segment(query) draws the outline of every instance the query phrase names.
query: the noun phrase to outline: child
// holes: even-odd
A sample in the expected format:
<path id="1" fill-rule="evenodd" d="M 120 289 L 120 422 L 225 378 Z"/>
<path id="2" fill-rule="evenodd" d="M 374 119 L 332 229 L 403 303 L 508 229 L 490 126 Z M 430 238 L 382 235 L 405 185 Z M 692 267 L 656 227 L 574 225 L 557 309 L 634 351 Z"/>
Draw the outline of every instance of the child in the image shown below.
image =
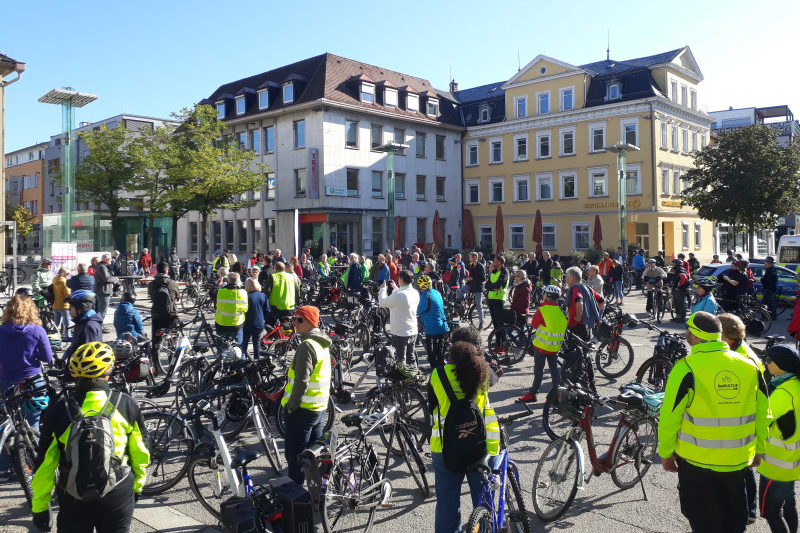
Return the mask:
<path id="1" fill-rule="evenodd" d="M 114 315 L 114 322 L 117 338 L 122 339 L 124 334 L 128 334 L 135 338 L 142 336 L 144 332 L 142 320 L 139 312 L 134 306 L 136 299 L 135 294 L 128 292 L 122 294 L 120 305 L 117 308 Z"/>

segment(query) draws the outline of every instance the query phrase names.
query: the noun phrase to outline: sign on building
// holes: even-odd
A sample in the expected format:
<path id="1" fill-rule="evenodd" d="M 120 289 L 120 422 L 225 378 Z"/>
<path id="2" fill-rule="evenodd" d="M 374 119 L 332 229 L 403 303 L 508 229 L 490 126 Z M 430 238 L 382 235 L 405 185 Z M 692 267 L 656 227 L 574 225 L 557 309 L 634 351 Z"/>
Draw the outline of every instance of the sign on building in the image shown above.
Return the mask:
<path id="1" fill-rule="evenodd" d="M 309 155 L 310 182 L 309 199 L 320 199 L 320 191 L 319 168 L 320 164 L 319 157 L 319 149 L 315 148 L 308 149 Z"/>
<path id="2" fill-rule="evenodd" d="M 23 184 L 23 177 L 19 176 L 16 176 L 7 178 L 7 202 L 10 207 L 16 207 L 20 205 L 21 201 L 21 196 Z"/>
<path id="3" fill-rule="evenodd" d="M 73 242 L 53 242 L 51 248 L 52 271 L 57 272 L 62 267 L 66 268 L 71 271 L 75 271 L 77 264 L 77 243 Z"/>

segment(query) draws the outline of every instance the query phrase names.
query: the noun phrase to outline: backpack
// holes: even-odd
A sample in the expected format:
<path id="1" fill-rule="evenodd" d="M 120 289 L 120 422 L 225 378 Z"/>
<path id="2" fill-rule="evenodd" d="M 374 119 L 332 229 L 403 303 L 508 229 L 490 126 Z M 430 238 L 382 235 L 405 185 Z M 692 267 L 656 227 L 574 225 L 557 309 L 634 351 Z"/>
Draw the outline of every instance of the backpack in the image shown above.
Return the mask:
<path id="1" fill-rule="evenodd" d="M 160 316 L 174 315 L 176 313 L 175 304 L 170 293 L 167 285 L 163 284 L 158 287 L 154 294 L 151 312 L 153 315 Z"/>
<path id="2" fill-rule="evenodd" d="M 600 319 L 600 315 L 594 295 L 594 290 L 580 283 L 576 283 L 567 296 L 567 306 L 572 302 L 573 294 L 571 291 L 577 290 L 583 298 L 584 307 L 583 305 L 582 324 L 590 328 L 594 327 L 595 322 Z"/>
<path id="3" fill-rule="evenodd" d="M 381 377 L 387 375 L 395 365 L 397 358 L 396 349 L 392 346 L 383 345 L 378 348 L 375 353 L 375 362 L 376 374 Z"/>
<path id="4" fill-rule="evenodd" d="M 45 299 L 48 303 L 52 305 L 54 302 L 55 296 L 53 284 L 51 284 L 53 283 L 49 284 L 45 290 L 45 294 L 44 295 Z"/>
<path id="5" fill-rule="evenodd" d="M 468 466 L 478 461 L 487 454 L 487 434 L 483 414 L 477 405 L 474 399 L 458 399 L 444 369 L 440 367 L 436 369 L 439 375 L 441 383 L 450 402 L 450 407 L 444 421 L 442 436 L 442 454 L 446 468 L 452 472 L 462 474 L 467 473 Z"/>
<path id="6" fill-rule="evenodd" d="M 129 468 L 115 454 L 115 444 L 113 427 L 111 421 L 121 394 L 117 391 L 113 391 L 99 412 L 93 411 L 83 413 L 81 408 L 73 399 L 69 398 L 66 405 L 71 420 L 69 436 L 65 448 L 65 452 L 59 477 L 63 484 L 64 490 L 71 496 L 80 501 L 94 501 L 100 499 L 116 487 L 129 474 Z"/>

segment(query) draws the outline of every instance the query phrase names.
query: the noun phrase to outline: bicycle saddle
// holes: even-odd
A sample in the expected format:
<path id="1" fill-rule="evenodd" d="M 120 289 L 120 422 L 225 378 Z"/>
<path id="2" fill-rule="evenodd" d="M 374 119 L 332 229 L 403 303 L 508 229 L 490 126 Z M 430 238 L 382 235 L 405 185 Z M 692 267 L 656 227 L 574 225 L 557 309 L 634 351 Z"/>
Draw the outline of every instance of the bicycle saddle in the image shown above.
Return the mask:
<path id="1" fill-rule="evenodd" d="M 641 406 L 644 401 L 644 397 L 640 394 L 631 390 L 625 390 L 624 392 L 617 396 L 616 401 L 626 404 L 632 407 L 636 407 Z"/>
<path id="2" fill-rule="evenodd" d="M 305 450 L 299 455 L 308 456 L 315 458 L 319 457 L 324 450 L 329 446 L 331 438 L 331 432 L 325 433 Z"/>
<path id="3" fill-rule="evenodd" d="M 782 343 L 785 339 L 785 337 L 781 335 L 770 335 L 763 337 L 768 342 L 772 341 L 776 344 L 778 344 Z"/>
<path id="4" fill-rule="evenodd" d="M 341 421 L 348 427 L 360 427 L 365 424 L 368 426 L 375 423 L 385 416 L 385 412 L 376 412 L 378 413 L 363 414 L 361 413 L 349 414 L 342 416 Z"/>
<path id="5" fill-rule="evenodd" d="M 234 457 L 231 462 L 231 468 L 238 468 L 244 466 L 257 459 L 263 456 L 265 452 L 258 450 L 254 450 L 243 448 L 238 448 Z"/>
<path id="6" fill-rule="evenodd" d="M 487 473 L 487 474 L 491 472 L 491 468 L 489 465 L 489 461 L 491 457 L 488 453 L 482 457 L 482 458 L 475 462 L 468 465 L 466 469 L 468 473 L 473 472 L 483 472 Z"/>

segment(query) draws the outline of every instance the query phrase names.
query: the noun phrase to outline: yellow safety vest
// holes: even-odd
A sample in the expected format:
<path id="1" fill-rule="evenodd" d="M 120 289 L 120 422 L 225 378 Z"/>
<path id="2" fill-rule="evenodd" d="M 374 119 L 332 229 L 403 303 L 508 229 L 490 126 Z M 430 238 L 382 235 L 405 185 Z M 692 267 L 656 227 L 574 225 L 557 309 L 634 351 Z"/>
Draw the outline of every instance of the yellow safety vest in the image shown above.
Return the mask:
<path id="1" fill-rule="evenodd" d="M 538 327 L 534 334 L 533 343 L 534 347 L 542 352 L 549 353 L 557 353 L 563 343 L 568 323 L 567 319 L 561 310 L 557 305 L 543 305 L 538 308 L 544 319 L 544 323 Z"/>
<path id="2" fill-rule="evenodd" d="M 270 305 L 280 310 L 289 310 L 294 309 L 296 300 L 296 286 L 294 278 L 285 272 L 272 273 L 273 281 L 273 286 L 269 301 Z"/>
<path id="3" fill-rule="evenodd" d="M 243 324 L 244 320 L 244 315 L 248 308 L 248 302 L 247 293 L 242 289 L 233 289 L 223 288 L 218 291 L 216 304 L 215 323 L 222 326 L 239 326 Z"/>
<path id="4" fill-rule="evenodd" d="M 489 299 L 496 299 L 503 300 L 506 294 L 506 290 L 509 284 L 509 279 L 507 279 L 505 287 L 500 289 L 494 290 L 489 291 L 488 296 Z M 497 272 L 490 274 L 490 281 L 493 283 L 497 282 L 501 274 L 502 270 L 498 270 Z"/>
<path id="5" fill-rule="evenodd" d="M 800 480 L 800 421 L 796 407 L 800 398 L 800 380 L 795 376 L 780 384 L 770 396 L 770 404 L 773 414 L 774 420 L 769 429 L 761 464 L 758 468 L 758 472 L 768 478 L 778 481 L 791 481 Z M 777 420 L 788 413 L 795 418 L 795 434 L 784 440 L 777 424 Z"/>
<path id="6" fill-rule="evenodd" d="M 329 350 L 315 340 L 309 338 L 303 341 L 309 343 L 315 354 L 317 362 L 309 379 L 308 385 L 301 401 L 300 408 L 312 411 L 323 411 L 327 409 L 331 384 L 331 358 Z M 281 402 L 282 406 L 287 404 L 292 393 L 295 377 L 294 360 L 288 371 L 288 380 Z"/>
<path id="7" fill-rule="evenodd" d="M 226 256 L 221 256 L 217 258 L 216 258 L 213 264 L 212 272 L 216 272 L 219 268 L 229 268 L 229 264 L 228 260 Z"/>
<path id="8" fill-rule="evenodd" d="M 733 351 L 742 355 L 754 362 L 758 366 L 763 374 L 764 369 L 763 364 L 760 358 L 756 355 L 745 341 L 742 341 L 737 348 L 733 350 Z"/>
<path id="9" fill-rule="evenodd" d="M 436 395 L 438 404 L 433 413 L 433 426 L 430 441 L 431 452 L 442 452 L 443 425 L 450 407 L 450 402 L 446 392 L 441 384 L 439 372 L 433 372 L 430 379 L 430 384 Z M 488 384 L 478 391 L 475 400 L 477 406 L 483 413 L 487 436 L 487 453 L 494 455 L 499 454 L 500 434 L 499 425 L 496 414 L 490 406 L 487 392 Z M 454 364 L 445 364 L 444 369 L 457 398 L 462 399 L 464 395 L 455 376 Z"/>
<path id="10" fill-rule="evenodd" d="M 322 262 L 317 263 L 320 267 L 322 271 L 322 275 L 327 276 L 331 275 L 330 274 L 330 267 L 328 263 Z"/>

